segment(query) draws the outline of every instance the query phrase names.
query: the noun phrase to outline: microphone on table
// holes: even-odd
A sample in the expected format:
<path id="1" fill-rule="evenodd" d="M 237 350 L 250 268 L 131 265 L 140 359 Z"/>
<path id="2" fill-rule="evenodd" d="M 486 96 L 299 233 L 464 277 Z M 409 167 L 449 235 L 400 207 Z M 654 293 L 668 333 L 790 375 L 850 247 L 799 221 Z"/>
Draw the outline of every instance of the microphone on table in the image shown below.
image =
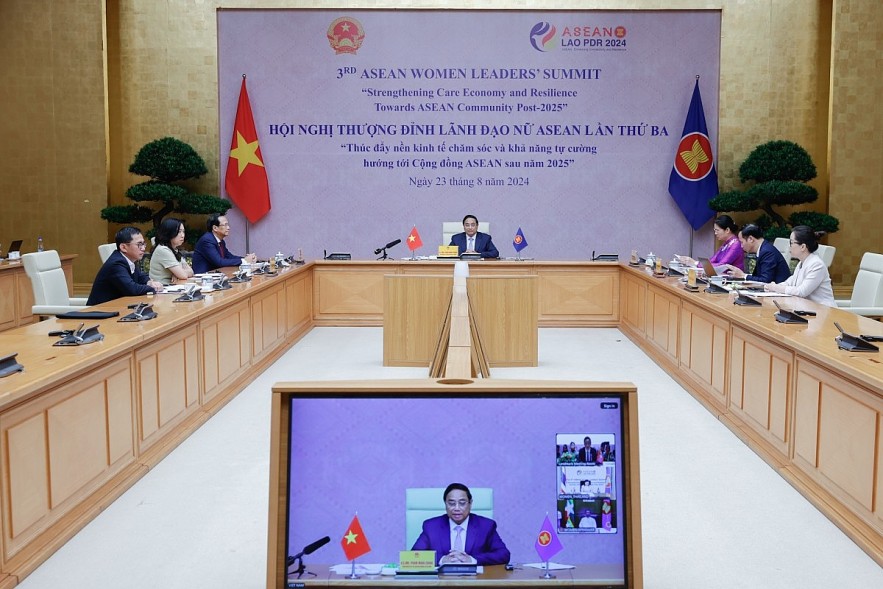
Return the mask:
<path id="1" fill-rule="evenodd" d="M 321 547 L 330 542 L 330 537 L 326 536 L 308 545 L 299 553 L 293 556 L 288 556 L 286 560 L 286 568 L 290 567 L 297 562 L 299 562 L 299 568 L 291 573 L 297 573 L 299 578 L 305 571 L 305 566 L 302 557 L 311 554 Z"/>
<path id="2" fill-rule="evenodd" d="M 378 248 L 374 250 L 374 254 L 376 255 L 380 254 L 383 250 L 390 248 L 400 243 L 401 243 L 401 239 L 397 239 L 387 244 L 381 248 Z"/>

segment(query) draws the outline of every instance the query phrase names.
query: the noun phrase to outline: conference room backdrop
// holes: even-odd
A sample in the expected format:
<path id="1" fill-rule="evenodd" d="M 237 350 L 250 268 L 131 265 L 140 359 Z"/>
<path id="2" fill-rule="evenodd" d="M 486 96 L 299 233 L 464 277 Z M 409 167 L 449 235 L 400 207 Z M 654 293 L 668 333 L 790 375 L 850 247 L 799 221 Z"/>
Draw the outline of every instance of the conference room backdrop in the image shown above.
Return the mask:
<path id="1" fill-rule="evenodd" d="M 712 149 L 717 152 L 721 12 L 717 10 L 670 11 L 219 10 L 218 14 L 219 124 L 220 177 L 225 176 L 242 76 L 247 75 L 248 90 L 270 188 L 272 210 L 250 228 L 248 249 L 264 253 L 302 249 L 307 258 L 322 256 L 323 250 L 351 252 L 355 258 L 370 258 L 374 248 L 406 235 L 416 225 L 425 246 L 416 254 L 432 255 L 442 240 L 441 224 L 472 213 L 488 223 L 502 256 L 513 256 L 512 238 L 521 226 L 530 246 L 521 254 L 542 259 L 586 259 L 593 251 L 626 255 L 633 249 L 665 255 L 689 251 L 691 229 L 668 193 L 668 181 L 697 75 L 700 83 Z M 239 230 L 230 238 L 236 249 L 244 249 L 244 219 L 237 209 L 230 214 Z M 713 246 L 709 223 L 697 234 L 696 251 L 705 253 Z M 390 252 L 399 258 L 410 254 L 403 244 Z"/>

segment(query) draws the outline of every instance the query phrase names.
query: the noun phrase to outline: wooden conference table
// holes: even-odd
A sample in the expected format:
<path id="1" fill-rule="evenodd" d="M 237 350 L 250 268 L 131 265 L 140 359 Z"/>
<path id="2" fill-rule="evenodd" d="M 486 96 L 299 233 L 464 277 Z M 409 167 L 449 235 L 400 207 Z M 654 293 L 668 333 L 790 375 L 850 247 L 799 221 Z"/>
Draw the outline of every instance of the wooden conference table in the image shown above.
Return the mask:
<path id="1" fill-rule="evenodd" d="M 482 574 L 474 576 L 456 577 L 419 577 L 411 579 L 392 576 L 362 575 L 360 579 L 353 580 L 329 571 L 329 565 L 307 565 L 306 571 L 316 573 L 316 576 L 305 575 L 298 579 L 290 576 L 289 581 L 303 583 L 304 587 L 360 586 L 365 587 L 401 586 L 440 587 L 450 586 L 485 587 L 537 587 L 537 585 L 563 587 L 606 587 L 622 585 L 622 573 L 614 565 L 579 565 L 572 569 L 553 570 L 554 579 L 539 579 L 543 573 L 541 569 L 519 567 L 511 571 L 506 571 L 503 565 L 485 566 Z"/>
<path id="2" fill-rule="evenodd" d="M 143 323 L 99 322 L 104 341 L 80 347 L 52 347 L 47 331 L 75 327 L 79 322 L 53 319 L 0 333 L 0 356 L 16 351 L 26 371 L 0 380 L 0 589 L 15 585 L 170 451 L 314 326 L 382 325 L 384 275 L 452 273 L 448 262 L 319 261 L 254 280 L 195 303 L 172 303 L 173 295 L 122 299 L 98 307 L 126 312 L 126 305 L 152 298 L 159 317 Z M 673 278 L 656 279 L 647 270 L 614 263 L 482 261 L 470 264 L 470 275 L 528 275 L 537 277 L 539 326 L 618 327 L 872 556 L 883 565 L 883 437 L 876 434 L 883 425 L 883 356 L 839 351 L 834 344 L 834 318 L 850 333 L 882 333 L 881 323 L 803 301 L 799 307 L 819 311 L 805 326 L 777 324 L 769 300 L 760 308 L 736 307 L 723 295 L 685 292 Z"/>

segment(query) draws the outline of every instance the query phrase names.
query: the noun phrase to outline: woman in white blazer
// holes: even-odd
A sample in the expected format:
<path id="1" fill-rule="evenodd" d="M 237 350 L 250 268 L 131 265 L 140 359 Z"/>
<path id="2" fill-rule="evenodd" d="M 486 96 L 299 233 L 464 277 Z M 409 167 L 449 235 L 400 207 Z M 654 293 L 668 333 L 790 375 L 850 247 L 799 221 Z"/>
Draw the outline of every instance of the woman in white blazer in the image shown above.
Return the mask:
<path id="1" fill-rule="evenodd" d="M 833 294 L 830 276 L 826 266 L 819 256 L 815 253 L 818 248 L 818 240 L 825 232 L 816 233 L 809 226 L 795 226 L 790 236 L 790 251 L 791 257 L 800 260 L 793 273 L 785 282 L 765 284 L 764 290 L 805 298 L 817 303 L 833 307 L 837 307 Z"/>

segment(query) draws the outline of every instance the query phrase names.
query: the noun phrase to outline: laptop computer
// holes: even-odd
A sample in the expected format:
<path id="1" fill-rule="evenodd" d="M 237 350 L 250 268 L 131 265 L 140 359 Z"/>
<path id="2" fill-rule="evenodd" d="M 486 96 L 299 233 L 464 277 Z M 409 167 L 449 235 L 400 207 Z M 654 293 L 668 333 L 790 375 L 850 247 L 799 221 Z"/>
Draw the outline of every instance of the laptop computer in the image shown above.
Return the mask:
<path id="1" fill-rule="evenodd" d="M 21 251 L 21 247 L 23 243 L 23 240 L 14 240 L 7 251 L 10 252 L 19 252 Z"/>
<path id="2" fill-rule="evenodd" d="M 718 274 L 715 269 L 715 268 L 708 258 L 699 257 L 698 260 L 704 271 L 707 278 L 718 276 Z M 744 278 L 739 278 L 733 277 L 725 274 L 720 276 L 724 278 L 729 282 L 735 282 L 744 281 Z"/>

